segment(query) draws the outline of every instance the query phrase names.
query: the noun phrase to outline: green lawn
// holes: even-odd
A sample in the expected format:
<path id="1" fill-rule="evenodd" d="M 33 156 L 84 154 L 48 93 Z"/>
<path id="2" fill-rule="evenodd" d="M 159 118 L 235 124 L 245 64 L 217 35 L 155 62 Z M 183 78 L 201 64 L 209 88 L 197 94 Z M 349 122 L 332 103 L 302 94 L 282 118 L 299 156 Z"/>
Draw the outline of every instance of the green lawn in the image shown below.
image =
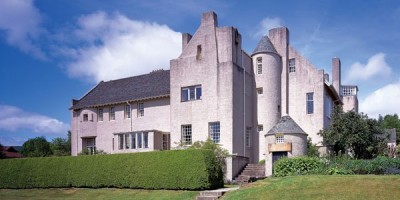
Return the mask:
<path id="1" fill-rule="evenodd" d="M 230 192 L 223 196 L 223 200 L 236 199 L 281 199 L 297 199 L 360 199 L 364 200 L 373 199 L 400 199 L 400 176 L 391 176 L 359 175 L 337 176 L 316 176 L 298 176 L 292 177 L 270 178 L 252 183 L 238 190 Z"/>
<path id="2" fill-rule="evenodd" d="M 71 188 L 69 189 L 22 189 L 14 190 L 4 189 L 0 189 L 0 199 L 5 200 L 31 199 L 32 200 L 39 199 L 44 200 L 49 199 L 77 199 L 81 200 L 88 199 L 92 200 L 96 199 L 141 199 L 168 200 L 172 199 L 175 200 L 186 200 L 188 199 L 193 200 L 200 193 L 197 191 L 183 191 L 161 190 L 145 190 L 123 189 L 115 189 L 107 188 L 97 189 Z"/>

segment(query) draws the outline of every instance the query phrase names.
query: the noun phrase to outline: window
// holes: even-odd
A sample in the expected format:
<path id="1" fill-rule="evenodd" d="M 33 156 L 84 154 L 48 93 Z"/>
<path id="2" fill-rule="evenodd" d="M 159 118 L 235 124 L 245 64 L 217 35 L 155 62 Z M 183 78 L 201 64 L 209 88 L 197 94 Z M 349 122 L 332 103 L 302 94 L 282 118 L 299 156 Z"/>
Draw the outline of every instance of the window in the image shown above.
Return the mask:
<path id="1" fill-rule="evenodd" d="M 136 149 L 136 133 L 132 133 L 131 136 L 131 149 Z"/>
<path id="2" fill-rule="evenodd" d="M 257 90 L 257 94 L 263 94 L 263 88 L 262 87 L 255 89 Z"/>
<path id="3" fill-rule="evenodd" d="M 92 138 L 82 138 L 82 150 L 87 150 L 89 154 L 94 154 L 96 151 L 96 146 L 95 139 L 94 137 Z"/>
<path id="4" fill-rule="evenodd" d="M 88 114 L 83 114 L 83 121 L 88 121 Z"/>
<path id="5" fill-rule="evenodd" d="M 262 59 L 263 58 L 259 57 L 257 59 L 257 74 L 262 74 Z"/>
<path id="6" fill-rule="evenodd" d="M 140 133 L 136 133 L 137 135 L 137 148 L 142 148 L 142 134 Z"/>
<path id="7" fill-rule="evenodd" d="M 264 131 L 263 130 L 263 125 L 258 125 L 258 132 Z"/>
<path id="8" fill-rule="evenodd" d="M 125 105 L 125 118 L 131 118 L 131 106 L 129 105 Z"/>
<path id="9" fill-rule="evenodd" d="M 192 143 L 192 126 L 190 125 L 182 125 L 182 143 L 185 145 L 191 145 Z"/>
<path id="10" fill-rule="evenodd" d="M 110 107 L 109 114 L 109 120 L 115 120 L 115 108 L 114 107 Z"/>
<path id="11" fill-rule="evenodd" d="M 103 110 L 104 109 L 100 108 L 98 110 L 98 121 L 103 121 Z"/>
<path id="12" fill-rule="evenodd" d="M 246 147 L 250 147 L 251 145 L 251 129 L 253 128 L 249 127 L 246 127 L 245 140 L 245 145 Z"/>
<path id="13" fill-rule="evenodd" d="M 124 148 L 124 145 L 123 147 L 124 143 L 123 141 L 124 139 L 124 135 L 122 134 L 120 135 L 118 135 L 118 149 L 120 149 L 120 150 Z"/>
<path id="14" fill-rule="evenodd" d="M 148 148 L 148 133 L 147 132 L 143 132 L 143 142 L 144 146 L 143 144 L 144 148 Z"/>
<path id="15" fill-rule="evenodd" d="M 196 100 L 200 100 L 202 95 L 202 92 L 201 85 L 196 86 L 184 87 L 181 90 L 181 100 L 182 102 Z"/>
<path id="16" fill-rule="evenodd" d="M 289 73 L 294 72 L 296 71 L 295 66 L 295 58 L 293 58 L 289 60 Z"/>
<path id="17" fill-rule="evenodd" d="M 202 49 L 201 45 L 197 45 L 197 49 L 196 60 L 200 60 L 201 58 Z"/>
<path id="18" fill-rule="evenodd" d="M 124 135 L 125 149 L 129 149 L 130 147 L 130 145 L 129 134 L 126 134 Z"/>
<path id="19" fill-rule="evenodd" d="M 170 148 L 170 135 L 168 134 L 163 134 L 163 150 L 169 150 Z"/>
<path id="20" fill-rule="evenodd" d="M 140 117 L 144 116 L 144 103 L 138 103 L 138 117 Z"/>
<path id="21" fill-rule="evenodd" d="M 209 125 L 209 136 L 213 141 L 215 143 L 219 143 L 220 141 L 220 122 L 210 122 Z"/>
<path id="22" fill-rule="evenodd" d="M 313 114 L 314 109 L 313 100 L 313 93 L 307 93 L 306 96 L 306 104 L 307 114 Z"/>
<path id="23" fill-rule="evenodd" d="M 325 112 L 327 117 L 329 118 L 331 117 L 332 109 L 332 100 L 329 95 L 326 95 L 325 104 Z"/>
<path id="24" fill-rule="evenodd" d="M 276 134 L 275 137 L 275 142 L 278 143 L 284 143 L 284 135 L 282 134 Z"/>
<path id="25" fill-rule="evenodd" d="M 341 89 L 342 91 L 341 92 L 343 96 L 348 96 L 357 95 L 357 86 L 342 86 Z"/>

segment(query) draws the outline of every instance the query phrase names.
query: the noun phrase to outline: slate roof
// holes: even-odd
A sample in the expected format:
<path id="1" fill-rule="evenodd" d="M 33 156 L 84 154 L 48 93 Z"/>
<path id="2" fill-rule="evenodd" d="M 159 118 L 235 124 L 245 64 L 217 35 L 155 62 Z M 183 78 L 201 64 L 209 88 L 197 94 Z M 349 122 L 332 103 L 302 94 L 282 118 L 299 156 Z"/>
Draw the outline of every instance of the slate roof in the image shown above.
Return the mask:
<path id="1" fill-rule="evenodd" d="M 102 81 L 79 100 L 73 100 L 73 106 L 69 109 L 80 109 L 90 107 L 101 106 L 122 103 L 129 101 L 135 101 L 155 98 L 162 97 L 166 97 L 170 95 L 170 70 L 159 70 L 154 72 L 147 74 L 131 77 L 115 80 L 104 82 Z"/>
<path id="2" fill-rule="evenodd" d="M 279 133 L 291 133 L 302 134 L 306 134 L 302 128 L 289 116 L 287 114 L 286 116 L 282 116 L 282 117 L 278 123 L 270 129 L 266 135 L 269 135 Z"/>
<path id="3" fill-rule="evenodd" d="M 269 36 L 263 36 L 259 42 L 257 46 L 254 50 L 252 54 L 252 56 L 258 53 L 274 53 L 278 54 L 272 43 L 268 37 Z"/>

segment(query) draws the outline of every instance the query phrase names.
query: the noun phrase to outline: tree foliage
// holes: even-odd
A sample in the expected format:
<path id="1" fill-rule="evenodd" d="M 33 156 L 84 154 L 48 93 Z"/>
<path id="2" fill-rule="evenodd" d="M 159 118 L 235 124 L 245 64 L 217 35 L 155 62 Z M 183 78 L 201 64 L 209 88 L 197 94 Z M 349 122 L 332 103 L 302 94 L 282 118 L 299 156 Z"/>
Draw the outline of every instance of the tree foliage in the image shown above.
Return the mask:
<path id="1" fill-rule="evenodd" d="M 51 146 L 50 148 L 50 143 L 42 136 L 43 137 L 38 137 L 30 139 L 23 144 L 23 147 L 22 154 L 27 157 L 46 157 L 52 155 Z"/>
<path id="2" fill-rule="evenodd" d="M 348 152 L 356 158 L 365 158 L 367 159 L 375 157 L 383 152 L 382 146 L 387 144 L 386 143 L 385 137 L 377 138 L 377 135 L 386 135 L 376 119 L 370 119 L 367 115 L 357 113 L 353 111 L 344 112 L 341 106 L 335 107 L 331 117 L 332 123 L 327 129 L 322 130 L 319 134 L 323 137 L 325 146 L 326 145 L 331 147 L 337 155 L 340 152 Z"/>
<path id="3" fill-rule="evenodd" d="M 0 159 L 6 158 L 2 151 L 3 146 L 2 145 L 0 142 Z"/>
<path id="4" fill-rule="evenodd" d="M 387 129 L 391 129 L 396 128 L 397 137 L 396 139 L 396 143 L 399 144 L 400 142 L 400 120 L 398 115 L 396 114 L 392 114 L 394 115 L 385 115 L 383 118 L 380 114 L 379 119 L 379 121 L 381 125 L 381 127 Z"/>
<path id="5" fill-rule="evenodd" d="M 68 139 L 59 137 L 53 139 L 51 143 L 51 149 L 54 156 L 66 156 L 71 155 L 71 133 L 72 132 L 68 131 Z"/>

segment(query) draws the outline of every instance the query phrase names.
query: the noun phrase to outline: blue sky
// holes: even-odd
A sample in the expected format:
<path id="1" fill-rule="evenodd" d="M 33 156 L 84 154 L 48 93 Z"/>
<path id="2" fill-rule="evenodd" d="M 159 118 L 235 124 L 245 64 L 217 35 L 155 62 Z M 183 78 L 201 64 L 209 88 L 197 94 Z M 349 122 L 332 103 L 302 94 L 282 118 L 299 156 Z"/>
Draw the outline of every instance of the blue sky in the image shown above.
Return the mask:
<path id="1" fill-rule="evenodd" d="M 398 65 L 400 61 L 400 2 L 395 0 L 367 1 L 324 0 L 284 1 L 218 1 L 214 0 L 196 1 L 158 0 L 150 1 L 118 0 L 111 1 L 89 0 L 0 0 L 0 142 L 4 145 L 21 145 L 29 138 L 44 136 L 49 140 L 55 137 L 65 137 L 69 128 L 70 118 L 69 106 L 72 98 L 79 98 L 94 86 L 101 80 L 109 80 L 146 73 L 159 68 L 169 69 L 169 60 L 178 56 L 180 52 L 182 32 L 194 33 L 200 22 L 201 13 L 212 10 L 218 14 L 219 26 L 233 26 L 238 28 L 243 38 L 243 47 L 248 53 L 252 52 L 259 39 L 270 28 L 285 26 L 290 29 L 290 44 L 306 57 L 317 67 L 331 73 L 331 57 L 340 57 L 342 62 L 342 79 L 344 84 L 357 84 L 359 88 L 360 111 L 372 117 L 388 114 L 400 113 L 400 69 Z"/>

